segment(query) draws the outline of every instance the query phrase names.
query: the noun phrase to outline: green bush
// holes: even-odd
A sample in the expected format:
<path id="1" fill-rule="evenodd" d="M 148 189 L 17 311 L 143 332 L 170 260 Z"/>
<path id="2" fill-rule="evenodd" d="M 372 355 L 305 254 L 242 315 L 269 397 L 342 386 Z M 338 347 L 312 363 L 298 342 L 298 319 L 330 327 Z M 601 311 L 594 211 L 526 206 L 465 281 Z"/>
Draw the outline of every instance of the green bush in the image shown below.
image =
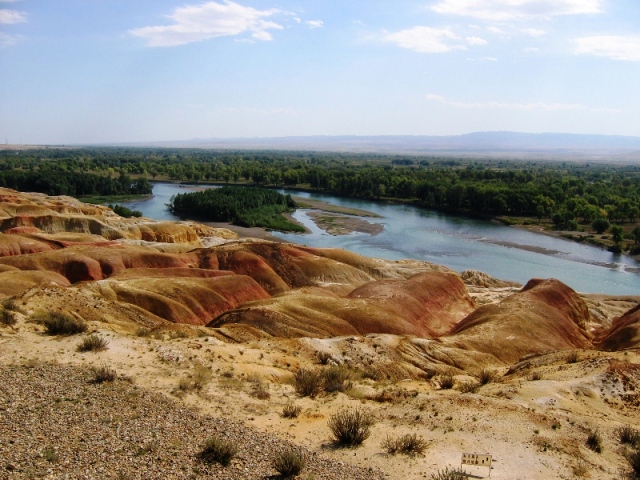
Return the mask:
<path id="1" fill-rule="evenodd" d="M 284 478 L 295 476 L 301 473 L 305 466 L 306 462 L 302 453 L 296 450 L 287 450 L 287 451 L 277 454 L 273 460 L 273 466 Z"/>
<path id="2" fill-rule="evenodd" d="M 231 461 L 238 451 L 238 447 L 234 442 L 216 437 L 210 437 L 205 443 L 198 456 L 203 462 L 211 464 L 214 463 L 218 463 L 226 467 Z"/>
<path id="3" fill-rule="evenodd" d="M 68 314 L 60 312 L 47 312 L 40 317 L 35 319 L 44 325 L 47 333 L 50 335 L 70 335 L 84 333 L 88 328 L 85 322 Z"/>
<path id="4" fill-rule="evenodd" d="M 370 427 L 374 424 L 374 420 L 371 414 L 357 408 L 353 410 L 344 409 L 331 416 L 328 422 L 328 426 L 333 434 L 336 443 L 341 446 L 357 446 L 362 444 L 370 435 Z"/>

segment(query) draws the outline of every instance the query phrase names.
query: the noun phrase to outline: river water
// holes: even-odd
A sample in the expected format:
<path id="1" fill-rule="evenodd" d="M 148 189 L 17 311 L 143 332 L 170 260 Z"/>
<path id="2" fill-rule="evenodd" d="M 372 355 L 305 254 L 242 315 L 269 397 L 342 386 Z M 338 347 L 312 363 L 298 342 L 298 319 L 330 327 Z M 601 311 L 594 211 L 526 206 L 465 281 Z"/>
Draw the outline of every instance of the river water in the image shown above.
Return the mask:
<path id="1" fill-rule="evenodd" d="M 363 233 L 334 236 L 317 227 L 307 215 L 308 211 L 299 209 L 292 215 L 310 230 L 311 234 L 272 233 L 285 241 L 317 247 L 338 247 L 366 256 L 392 260 L 417 259 L 445 265 L 459 272 L 468 269 L 479 270 L 497 278 L 525 283 L 532 278 L 557 278 L 578 291 L 584 292 L 626 295 L 640 295 L 640 263 L 628 256 L 618 255 L 593 247 L 491 222 L 449 215 L 405 205 L 343 198 L 320 194 L 282 190 L 297 196 L 325 201 L 338 205 L 362 209 L 378 214 L 381 218 L 367 218 L 368 221 L 383 224 L 384 230 L 375 236 Z M 153 197 L 147 200 L 125 203 L 128 207 L 142 211 L 145 216 L 160 220 L 178 220 L 164 206 L 174 194 L 188 192 L 193 188 L 173 184 L 155 183 Z"/>

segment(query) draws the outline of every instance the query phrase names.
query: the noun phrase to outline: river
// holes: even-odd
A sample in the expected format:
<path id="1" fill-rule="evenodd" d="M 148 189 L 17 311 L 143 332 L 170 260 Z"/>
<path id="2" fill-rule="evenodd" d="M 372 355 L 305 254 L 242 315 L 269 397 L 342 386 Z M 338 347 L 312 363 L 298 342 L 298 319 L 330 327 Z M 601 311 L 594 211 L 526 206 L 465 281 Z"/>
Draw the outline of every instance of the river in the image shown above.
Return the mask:
<path id="1" fill-rule="evenodd" d="M 342 198 L 321 194 L 282 190 L 297 196 L 320 200 L 342 206 L 362 209 L 378 214 L 381 218 L 366 218 L 370 222 L 381 223 L 385 228 L 376 236 L 363 233 L 335 236 L 328 234 L 313 223 L 305 210 L 298 210 L 292 215 L 310 230 L 310 234 L 272 233 L 282 240 L 317 247 L 337 247 L 367 256 L 392 260 L 417 259 L 445 265 L 459 272 L 468 269 L 478 270 L 498 278 L 526 283 L 531 277 L 556 278 L 580 292 L 626 295 L 640 295 L 640 263 L 628 256 L 618 255 L 590 246 L 491 222 L 449 215 L 399 204 Z M 154 183 L 154 197 L 146 200 L 124 203 L 127 207 L 142 211 L 145 216 L 160 220 L 179 220 L 164 207 L 172 195 L 190 191 L 192 187 L 163 183 Z"/>

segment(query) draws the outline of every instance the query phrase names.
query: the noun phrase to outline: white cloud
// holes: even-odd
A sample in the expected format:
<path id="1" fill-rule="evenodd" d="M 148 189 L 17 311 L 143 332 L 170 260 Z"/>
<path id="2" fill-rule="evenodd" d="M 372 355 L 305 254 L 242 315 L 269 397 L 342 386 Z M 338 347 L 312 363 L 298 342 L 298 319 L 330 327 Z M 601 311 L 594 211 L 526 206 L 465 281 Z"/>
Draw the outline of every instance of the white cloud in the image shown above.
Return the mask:
<path id="1" fill-rule="evenodd" d="M 486 45 L 487 43 L 487 41 L 481 38 L 477 37 L 466 37 L 467 42 L 471 45 L 477 46 L 478 45 Z"/>
<path id="2" fill-rule="evenodd" d="M 536 47 L 527 47 L 523 49 L 524 52 L 531 53 L 540 52 L 540 49 Z"/>
<path id="3" fill-rule="evenodd" d="M 500 34 L 504 33 L 504 31 L 498 27 L 494 26 L 489 26 L 491 27 L 487 27 L 487 30 L 492 32 L 495 33 Z"/>
<path id="4" fill-rule="evenodd" d="M 475 17 L 484 20 L 501 21 L 521 18 L 540 17 L 549 17 L 559 15 L 566 15 L 599 13 L 604 0 L 442 0 L 430 8 L 438 13 Z"/>
<path id="5" fill-rule="evenodd" d="M 421 53 L 443 53 L 455 50 L 465 50 L 467 47 L 460 43 L 462 39 L 455 34 L 450 30 L 446 28 L 441 29 L 422 26 L 410 28 L 393 33 L 386 34 L 385 40 L 396 44 L 397 46 Z"/>
<path id="6" fill-rule="evenodd" d="M 324 27 L 324 22 L 320 20 L 309 20 L 311 21 L 306 21 L 306 24 L 310 26 L 310 28 L 320 28 Z"/>
<path id="7" fill-rule="evenodd" d="M 483 62 L 487 61 L 492 62 L 497 62 L 498 60 L 499 59 L 495 57 L 491 57 L 487 56 L 488 57 L 474 58 L 467 58 L 468 61 L 478 61 Z M 437 97 L 439 96 L 435 96 L 433 97 Z"/>
<path id="8" fill-rule="evenodd" d="M 25 13 L 12 10 L 4 9 L 0 9 L 0 24 L 11 24 L 22 23 L 27 21 Z"/>
<path id="9" fill-rule="evenodd" d="M 271 40 L 272 36 L 269 30 L 284 29 L 281 25 L 264 19 L 284 12 L 276 9 L 260 10 L 243 6 L 233 2 L 226 0 L 224 3 L 208 2 L 198 5 L 187 6 L 176 8 L 173 13 L 167 16 L 175 23 L 165 26 L 152 26 L 133 29 L 129 31 L 131 34 L 145 39 L 148 46 L 158 47 L 177 46 L 217 37 L 238 35 L 249 32 L 254 39 L 265 41 Z"/>
<path id="10" fill-rule="evenodd" d="M 598 36 L 583 37 L 572 40 L 575 46 L 575 53 L 580 54 L 587 54 L 608 57 L 616 60 L 629 61 L 640 61 L 640 35 L 618 36 L 609 36 L 602 35 Z"/>
<path id="11" fill-rule="evenodd" d="M 538 37 L 543 36 L 547 34 L 547 31 L 539 29 L 533 28 L 526 28 L 521 31 L 527 35 L 534 37 Z"/>
<path id="12" fill-rule="evenodd" d="M 20 41 L 22 37 L 17 35 L 12 35 L 2 32 L 0 32 L 0 48 L 5 48 L 14 45 Z"/>
<path id="13" fill-rule="evenodd" d="M 433 94 L 427 94 L 426 99 L 458 108 L 467 109 L 513 110 L 534 111 L 538 110 L 543 111 L 572 111 L 579 110 L 606 113 L 618 113 L 619 110 L 604 108 L 594 108 L 579 104 L 547 103 L 516 103 L 494 102 L 477 102 L 471 103 L 452 101 L 442 96 Z"/>

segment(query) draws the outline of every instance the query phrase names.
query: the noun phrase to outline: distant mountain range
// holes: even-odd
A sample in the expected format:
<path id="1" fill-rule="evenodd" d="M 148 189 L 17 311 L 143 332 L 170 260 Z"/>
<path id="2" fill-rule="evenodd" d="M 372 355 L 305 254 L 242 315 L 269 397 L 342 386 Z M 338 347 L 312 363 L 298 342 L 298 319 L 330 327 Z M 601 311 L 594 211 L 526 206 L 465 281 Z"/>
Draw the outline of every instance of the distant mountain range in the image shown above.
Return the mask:
<path id="1" fill-rule="evenodd" d="M 440 136 L 295 136 L 264 138 L 215 138 L 145 143 L 152 146 L 239 149 L 292 150 L 350 152 L 366 152 L 412 154 L 458 154 L 462 155 L 487 154 L 535 156 L 563 155 L 598 158 L 603 155 L 610 154 L 626 159 L 631 158 L 640 158 L 640 137 L 626 136 L 550 133 L 524 133 L 500 131 L 498 132 L 478 132 L 460 135 Z"/>

